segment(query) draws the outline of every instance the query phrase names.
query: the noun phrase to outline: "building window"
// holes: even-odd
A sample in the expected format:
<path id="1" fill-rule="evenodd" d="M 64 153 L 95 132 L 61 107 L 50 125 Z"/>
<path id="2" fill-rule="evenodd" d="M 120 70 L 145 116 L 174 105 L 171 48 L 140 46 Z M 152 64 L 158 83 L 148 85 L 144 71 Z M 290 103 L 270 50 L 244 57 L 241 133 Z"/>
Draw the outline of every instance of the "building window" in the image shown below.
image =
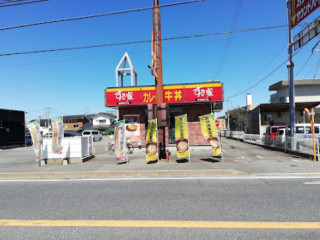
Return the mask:
<path id="1" fill-rule="evenodd" d="M 79 124 L 75 124 L 74 123 L 73 128 L 79 128 Z"/>
<path id="2" fill-rule="evenodd" d="M 140 115 L 124 115 L 125 123 L 140 123 Z"/>
<path id="3" fill-rule="evenodd" d="M 98 121 L 100 125 L 101 124 L 106 124 L 106 120 L 104 119 L 105 120 L 100 120 Z"/>
<path id="4" fill-rule="evenodd" d="M 280 97 L 279 101 L 280 99 L 280 103 L 285 103 L 286 102 L 286 98 L 283 96 L 281 97 Z"/>
<path id="5" fill-rule="evenodd" d="M 265 120 L 268 121 L 272 121 L 272 114 L 266 114 L 265 116 Z"/>

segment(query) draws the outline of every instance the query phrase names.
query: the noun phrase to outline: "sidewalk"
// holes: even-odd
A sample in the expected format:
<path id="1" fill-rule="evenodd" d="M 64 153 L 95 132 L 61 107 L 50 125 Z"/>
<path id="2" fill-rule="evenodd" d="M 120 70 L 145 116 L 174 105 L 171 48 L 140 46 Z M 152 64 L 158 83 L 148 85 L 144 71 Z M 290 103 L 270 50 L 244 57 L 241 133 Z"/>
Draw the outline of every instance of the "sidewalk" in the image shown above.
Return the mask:
<path id="1" fill-rule="evenodd" d="M 224 139 L 223 146 L 223 158 L 221 159 L 211 157 L 211 150 L 210 146 L 192 146 L 190 150 L 191 156 L 190 163 L 186 160 L 177 160 L 175 149 L 170 147 L 171 151 L 170 161 L 162 160 L 156 163 L 150 164 L 146 162 L 144 149 L 135 149 L 133 154 L 129 154 L 129 163 L 117 164 L 115 158 L 104 150 L 104 143 L 97 143 L 96 148 L 96 154 L 94 158 L 86 162 L 79 164 L 71 164 L 66 166 L 60 165 L 47 165 L 39 167 L 35 160 L 32 147 L 26 148 L 22 148 L 0 151 L 0 179 L 94 179 L 144 177 L 148 178 L 155 177 L 230 177 L 235 176 L 239 177 L 278 176 L 320 177 L 320 163 L 312 161 L 308 159 L 298 158 L 281 152 L 265 149 L 261 147 L 229 139 Z"/>

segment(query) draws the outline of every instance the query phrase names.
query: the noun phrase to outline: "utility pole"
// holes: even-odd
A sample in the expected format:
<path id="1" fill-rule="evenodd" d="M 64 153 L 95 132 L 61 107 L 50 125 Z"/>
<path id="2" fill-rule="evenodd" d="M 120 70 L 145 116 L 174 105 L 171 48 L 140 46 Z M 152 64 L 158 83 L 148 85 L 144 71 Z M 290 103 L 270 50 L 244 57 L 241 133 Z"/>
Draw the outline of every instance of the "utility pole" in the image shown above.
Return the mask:
<path id="1" fill-rule="evenodd" d="M 159 143 L 158 147 L 159 155 L 160 159 L 166 157 L 165 131 L 165 127 L 162 121 L 161 114 L 162 109 L 161 106 L 163 103 L 163 84 L 162 65 L 162 61 L 161 38 L 161 20 L 160 15 L 159 0 L 153 0 L 154 5 L 153 10 L 153 20 L 152 43 L 152 65 L 151 69 L 152 71 L 152 75 L 155 76 L 155 83 L 156 103 L 155 116 L 156 116 L 159 128 L 158 129 L 158 138 Z"/>
<path id="2" fill-rule="evenodd" d="M 286 0 L 287 4 L 287 15 L 288 35 L 288 61 L 287 66 L 288 70 L 289 90 L 289 101 L 290 121 L 290 133 L 291 137 L 294 137 L 295 129 L 295 99 L 294 80 L 293 72 L 294 68 L 294 64 L 292 58 L 292 49 L 293 43 L 292 45 L 291 26 L 291 16 L 290 11 L 291 13 L 290 6 L 292 0 Z M 294 147 L 293 145 L 292 143 L 292 147 Z"/>

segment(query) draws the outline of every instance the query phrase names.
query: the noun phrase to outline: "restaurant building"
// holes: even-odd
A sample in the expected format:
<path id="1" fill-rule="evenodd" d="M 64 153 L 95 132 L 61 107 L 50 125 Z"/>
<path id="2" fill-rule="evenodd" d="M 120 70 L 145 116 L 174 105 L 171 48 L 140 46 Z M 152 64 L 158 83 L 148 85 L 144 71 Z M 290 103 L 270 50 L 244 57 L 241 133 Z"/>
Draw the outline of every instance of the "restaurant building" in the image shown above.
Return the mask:
<path id="1" fill-rule="evenodd" d="M 223 83 L 219 82 L 199 82 L 201 83 L 163 85 L 163 96 L 166 107 L 166 114 L 167 126 L 165 130 L 167 146 L 175 143 L 174 131 L 175 123 L 175 117 L 180 115 L 187 114 L 189 135 L 189 141 L 190 145 L 208 145 L 208 143 L 202 134 L 199 120 L 199 116 L 213 112 L 222 110 L 222 106 L 224 99 Z M 140 141 L 141 146 L 145 146 L 145 136 L 148 120 L 155 118 L 154 113 L 156 102 L 155 86 L 132 86 L 128 87 L 110 87 L 105 90 L 105 106 L 118 110 L 118 120 L 124 119 L 126 124 L 135 123 L 139 124 L 140 130 Z"/>

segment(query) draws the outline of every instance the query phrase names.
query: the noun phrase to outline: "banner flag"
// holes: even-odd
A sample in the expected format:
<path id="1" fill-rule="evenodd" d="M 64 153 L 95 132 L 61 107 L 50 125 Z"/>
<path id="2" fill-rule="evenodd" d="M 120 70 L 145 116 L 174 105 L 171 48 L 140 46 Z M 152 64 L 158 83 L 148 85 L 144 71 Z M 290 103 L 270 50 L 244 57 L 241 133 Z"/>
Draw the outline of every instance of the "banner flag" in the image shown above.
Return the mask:
<path id="1" fill-rule="evenodd" d="M 213 114 L 211 112 L 210 114 L 199 116 L 200 120 L 200 123 L 203 134 L 207 141 L 209 142 L 213 149 L 213 156 L 217 156 L 221 154 L 221 148 L 220 143 L 216 130 L 215 126 L 215 122 L 213 118 Z"/>
<path id="2" fill-rule="evenodd" d="M 40 122 L 38 120 L 28 123 L 27 124 L 27 128 L 28 128 L 32 138 L 34 149 L 37 161 L 40 160 L 41 156 L 41 152 L 42 138 L 40 128 Z"/>
<path id="3" fill-rule="evenodd" d="M 125 121 L 123 120 L 116 122 L 115 126 L 114 135 L 114 139 L 115 143 L 114 147 L 115 151 L 115 156 L 117 161 L 120 162 L 128 161 L 126 154 L 126 147 L 125 128 Z"/>
<path id="4" fill-rule="evenodd" d="M 64 135 L 63 119 L 60 115 L 60 117 L 51 118 L 52 130 L 52 152 L 58 154 L 62 154 L 63 150 L 62 142 Z"/>
<path id="5" fill-rule="evenodd" d="M 226 130 L 225 119 L 216 119 L 215 122 L 216 130 L 221 131 Z"/>
<path id="6" fill-rule="evenodd" d="M 180 116 L 175 117 L 175 138 L 177 150 L 177 158 L 189 158 L 190 161 L 189 142 L 188 135 L 187 116 L 188 115 L 182 115 Z"/>
<path id="7" fill-rule="evenodd" d="M 157 119 L 153 119 L 155 120 L 149 120 L 148 123 L 147 131 L 146 136 L 146 156 L 147 162 L 149 162 L 157 160 L 159 161 L 158 154 L 158 143 L 157 124 Z"/>

